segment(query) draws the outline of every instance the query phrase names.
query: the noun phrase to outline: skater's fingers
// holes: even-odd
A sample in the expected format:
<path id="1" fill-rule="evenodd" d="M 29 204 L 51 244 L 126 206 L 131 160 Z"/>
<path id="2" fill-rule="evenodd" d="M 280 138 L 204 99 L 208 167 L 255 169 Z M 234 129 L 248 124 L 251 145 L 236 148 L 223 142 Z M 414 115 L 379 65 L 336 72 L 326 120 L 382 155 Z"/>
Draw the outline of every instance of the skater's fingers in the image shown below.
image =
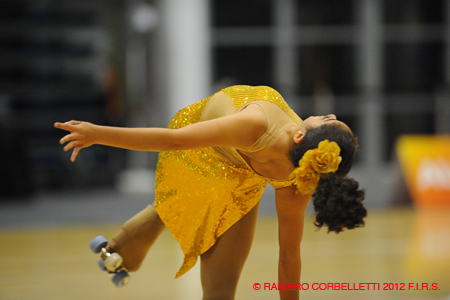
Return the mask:
<path id="1" fill-rule="evenodd" d="M 71 161 L 74 162 L 76 158 L 77 157 L 79 152 L 82 148 L 78 146 L 76 147 L 75 147 L 71 157 Z"/>
<path id="2" fill-rule="evenodd" d="M 72 141 L 64 147 L 64 151 L 68 151 L 73 148 L 77 146 L 77 145 L 76 141 Z"/>
<path id="3" fill-rule="evenodd" d="M 74 135 L 73 134 L 69 134 L 65 136 L 60 140 L 60 144 L 63 144 L 70 141 L 74 139 Z"/>
<path id="4" fill-rule="evenodd" d="M 73 125 L 69 124 L 68 122 L 64 123 L 57 122 L 54 124 L 54 128 L 55 126 L 56 128 L 68 131 L 72 131 L 73 129 Z"/>
<path id="5" fill-rule="evenodd" d="M 93 144 L 93 143 L 89 141 L 89 130 L 85 130 L 87 126 L 88 128 L 91 123 L 73 120 L 64 123 L 58 122 L 54 123 L 54 127 L 65 130 L 71 132 L 59 140 L 60 144 L 68 144 L 64 147 L 64 151 L 68 151 L 73 149 L 71 157 L 71 161 L 74 162 L 80 150 Z"/>
<path id="6" fill-rule="evenodd" d="M 82 123 L 83 122 L 79 121 L 71 120 L 73 121 L 64 122 L 66 123 L 56 122 L 54 125 L 54 127 L 58 128 L 63 130 L 72 131 L 76 128 L 73 127 L 76 126 Z"/>
<path id="7" fill-rule="evenodd" d="M 60 129 L 64 129 L 65 123 L 57 122 L 55 122 L 54 125 L 54 127 Z"/>
<path id="8" fill-rule="evenodd" d="M 64 147 L 64 151 L 68 151 L 72 149 L 73 149 L 73 151 L 71 157 L 71 161 L 74 162 L 80 151 L 80 150 L 84 148 L 84 146 L 80 143 L 77 141 L 72 141 Z"/>
<path id="9" fill-rule="evenodd" d="M 81 121 L 71 120 L 72 121 L 67 122 L 68 124 L 73 125 L 78 125 L 82 123 Z"/>

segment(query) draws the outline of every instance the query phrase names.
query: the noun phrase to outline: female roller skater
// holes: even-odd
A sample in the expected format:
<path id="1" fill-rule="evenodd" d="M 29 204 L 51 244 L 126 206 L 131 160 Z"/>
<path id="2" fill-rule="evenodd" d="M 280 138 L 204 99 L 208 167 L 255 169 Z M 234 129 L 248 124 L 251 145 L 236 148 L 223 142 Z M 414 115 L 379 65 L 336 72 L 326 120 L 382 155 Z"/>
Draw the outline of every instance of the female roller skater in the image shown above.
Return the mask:
<path id="1" fill-rule="evenodd" d="M 256 223 L 260 198 L 267 183 L 275 189 L 275 199 L 279 225 L 279 260 L 278 277 L 279 283 L 300 283 L 301 264 L 300 249 L 302 239 L 305 211 L 312 196 L 316 215 L 315 225 L 338 233 L 343 230 L 363 226 L 366 210 L 363 206 L 364 192 L 358 189 L 357 181 L 346 177 L 352 166 L 358 146 L 356 139 L 346 124 L 337 120 L 335 115 L 309 117 L 302 121 L 287 104 L 279 93 L 270 87 L 232 86 L 179 111 L 166 128 L 124 128 L 100 126 L 86 122 L 74 121 L 55 123 L 55 127 L 71 132 L 59 140 L 65 151 L 73 149 L 71 160 L 75 160 L 81 149 L 96 144 L 135 150 L 160 152 L 156 171 L 155 202 L 127 222 L 109 244 L 106 251 L 118 254 L 123 257 L 123 265 L 129 272 L 138 270 L 148 250 L 166 226 L 179 243 L 185 256 L 184 261 L 176 276 L 180 276 L 192 268 L 200 256 L 203 299 L 234 299 L 239 277 L 250 250 Z M 299 290 L 279 290 L 281 300 L 299 298 Z"/>

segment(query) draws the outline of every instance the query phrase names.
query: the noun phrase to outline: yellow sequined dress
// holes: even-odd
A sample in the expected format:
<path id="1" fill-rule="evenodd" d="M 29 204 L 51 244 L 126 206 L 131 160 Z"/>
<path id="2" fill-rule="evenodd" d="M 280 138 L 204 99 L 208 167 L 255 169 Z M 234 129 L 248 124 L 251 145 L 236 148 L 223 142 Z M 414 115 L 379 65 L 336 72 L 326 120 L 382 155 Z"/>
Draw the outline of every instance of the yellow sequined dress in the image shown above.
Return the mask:
<path id="1" fill-rule="evenodd" d="M 286 181 L 274 180 L 261 176 L 251 169 L 235 148 L 209 148 L 174 151 L 160 153 L 156 173 L 155 206 L 162 220 L 179 243 L 185 256 L 184 263 L 176 275 L 176 279 L 194 266 L 199 256 L 213 246 L 217 238 L 246 214 L 258 203 L 267 183 L 269 183 L 275 188 L 285 187 L 293 184 L 294 179 Z M 250 149 L 241 149 L 249 152 L 262 150 L 270 144 L 284 127 L 293 123 L 298 124 L 302 121 L 289 107 L 280 94 L 270 87 L 232 86 L 214 95 L 185 108 L 178 112 L 169 124 L 168 128 L 177 129 L 198 122 L 223 116 L 244 109 L 250 102 L 260 105 L 265 110 L 269 121 L 272 115 L 277 119 L 274 126 L 269 125 L 268 131 Z M 220 93 L 221 97 L 215 97 Z"/>

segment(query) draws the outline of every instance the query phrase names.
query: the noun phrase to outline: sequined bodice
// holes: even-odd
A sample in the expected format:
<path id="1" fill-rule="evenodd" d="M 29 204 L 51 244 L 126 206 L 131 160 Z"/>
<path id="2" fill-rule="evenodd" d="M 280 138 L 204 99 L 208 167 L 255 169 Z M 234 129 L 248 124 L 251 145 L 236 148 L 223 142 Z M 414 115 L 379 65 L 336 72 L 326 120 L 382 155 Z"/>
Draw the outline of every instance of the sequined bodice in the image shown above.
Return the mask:
<path id="1" fill-rule="evenodd" d="M 287 104 L 281 95 L 275 90 L 269 87 L 263 86 L 252 87 L 250 86 L 232 86 L 220 91 L 227 96 L 225 100 L 223 97 L 213 97 L 207 105 L 201 119 L 204 120 L 224 116 L 233 112 L 239 111 L 251 104 L 256 104 L 262 107 L 266 114 L 269 126 L 266 132 L 250 147 L 246 149 L 241 149 L 233 147 L 218 147 L 213 149 L 222 156 L 234 164 L 248 167 L 256 173 L 241 155 L 238 150 L 246 152 L 255 152 L 263 150 L 271 144 L 286 126 L 293 124 L 298 124 L 302 121 Z M 265 177 L 257 174 L 265 179 L 275 188 L 281 188 L 292 185 L 294 179 L 286 180 L 279 180 Z"/>

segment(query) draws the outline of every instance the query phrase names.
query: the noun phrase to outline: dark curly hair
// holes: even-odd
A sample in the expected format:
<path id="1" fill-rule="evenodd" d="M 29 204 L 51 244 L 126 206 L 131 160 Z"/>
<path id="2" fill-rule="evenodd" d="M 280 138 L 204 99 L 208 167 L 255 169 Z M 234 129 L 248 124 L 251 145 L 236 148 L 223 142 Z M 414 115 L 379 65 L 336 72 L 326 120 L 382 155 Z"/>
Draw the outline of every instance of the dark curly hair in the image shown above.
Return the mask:
<path id="1" fill-rule="evenodd" d="M 301 144 L 292 148 L 289 155 L 291 161 L 295 167 L 299 167 L 299 161 L 308 150 L 317 148 L 320 142 L 326 139 L 336 142 L 341 149 L 340 155 L 342 159 L 338 169 L 335 173 L 324 174 L 320 179 L 317 187 L 313 195 L 313 202 L 316 215 L 315 225 L 320 228 L 324 226 L 328 226 L 328 232 L 333 231 L 338 233 L 344 230 L 344 228 L 351 229 L 364 226 L 365 223 L 363 218 L 367 216 L 367 212 L 362 203 L 365 194 L 364 190 L 359 189 L 359 183 L 351 178 L 346 177 L 354 162 L 356 153 L 358 149 L 358 142 L 356 137 L 350 132 L 335 125 L 326 124 L 319 127 L 307 131 Z"/>

